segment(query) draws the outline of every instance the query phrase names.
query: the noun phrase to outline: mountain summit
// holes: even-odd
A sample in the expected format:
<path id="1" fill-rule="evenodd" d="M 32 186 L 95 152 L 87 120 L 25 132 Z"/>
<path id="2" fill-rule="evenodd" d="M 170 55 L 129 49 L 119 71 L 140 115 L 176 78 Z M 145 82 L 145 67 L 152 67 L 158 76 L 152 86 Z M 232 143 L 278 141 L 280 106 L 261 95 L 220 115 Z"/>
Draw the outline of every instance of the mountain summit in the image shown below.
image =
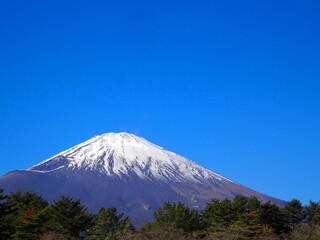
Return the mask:
<path id="1" fill-rule="evenodd" d="M 83 204 L 87 205 L 92 211 L 96 211 L 102 207 L 108 207 L 115 206 L 130 216 L 136 226 L 140 226 L 147 221 L 152 220 L 152 213 L 160 207 L 167 201 L 181 201 L 192 208 L 201 208 L 213 198 L 223 199 L 227 198 L 231 199 L 237 195 L 255 196 L 264 201 L 270 201 L 282 205 L 283 201 L 262 194 L 240 185 L 179 155 L 167 150 L 133 134 L 123 133 L 107 133 L 92 138 L 27 169 L 22 171 L 12 171 L 0 177 L 0 186 L 8 192 L 20 189 L 27 190 L 31 189 L 41 194 L 50 201 L 57 199 L 61 194 L 70 195 L 75 198 L 80 198 Z"/>
<path id="2" fill-rule="evenodd" d="M 76 171 L 95 171 L 103 175 L 124 178 L 134 175 L 142 179 L 149 180 L 172 182 L 191 182 L 204 183 L 210 180 L 214 181 L 217 180 L 231 181 L 185 158 L 167 150 L 148 141 L 143 138 L 127 133 L 107 133 L 93 138 L 87 141 L 60 153 L 28 169 L 30 171 L 36 171 L 45 173 L 50 172 L 57 171 L 62 169 Z"/>

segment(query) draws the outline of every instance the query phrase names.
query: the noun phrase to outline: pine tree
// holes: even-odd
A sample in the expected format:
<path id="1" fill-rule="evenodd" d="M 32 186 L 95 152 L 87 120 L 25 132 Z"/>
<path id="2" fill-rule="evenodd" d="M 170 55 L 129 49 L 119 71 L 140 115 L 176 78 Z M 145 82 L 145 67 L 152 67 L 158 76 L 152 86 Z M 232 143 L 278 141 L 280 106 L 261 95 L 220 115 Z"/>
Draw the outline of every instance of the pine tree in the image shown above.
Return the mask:
<path id="1" fill-rule="evenodd" d="M 48 218 L 45 213 L 46 209 L 41 210 L 37 211 L 30 209 L 29 209 L 24 212 L 24 214 L 20 219 L 15 229 L 16 229 L 15 233 L 12 236 L 16 239 L 22 239 L 26 240 L 31 239 L 29 240 L 37 239 L 46 231 L 45 227 L 48 220 Z"/>
<path id="2" fill-rule="evenodd" d="M 211 229 L 211 231 L 215 231 L 219 228 L 228 226 L 233 222 L 235 221 L 235 215 L 232 206 L 232 202 L 228 199 L 221 201 L 218 199 L 214 199 L 209 203 L 207 203 L 202 213 L 206 226 L 206 227 Z"/>
<path id="3" fill-rule="evenodd" d="M 3 194 L 4 190 L 5 189 L 0 188 L 0 240 L 4 240 L 9 239 L 10 235 L 13 233 L 12 227 L 10 228 L 11 225 L 7 218 L 7 216 L 9 213 L 9 208 L 7 202 L 6 203 L 7 196 Z"/>
<path id="4" fill-rule="evenodd" d="M 320 224 L 320 202 L 315 203 L 317 202 L 310 201 L 308 206 L 307 207 L 307 214 L 309 222 L 311 222 L 313 224 Z"/>
<path id="5" fill-rule="evenodd" d="M 7 204 L 9 211 L 6 217 L 6 222 L 12 223 L 8 226 L 7 226 L 10 231 L 10 237 L 18 239 L 22 238 L 25 239 L 34 239 L 38 237 L 43 231 L 44 221 L 35 221 L 35 219 L 39 218 L 38 214 L 44 209 L 48 206 L 48 202 L 43 198 L 37 194 L 32 191 L 28 191 L 24 193 L 20 190 L 18 192 L 9 194 L 7 198 Z"/>
<path id="6" fill-rule="evenodd" d="M 20 190 L 15 193 L 10 193 L 7 198 L 8 206 L 9 204 L 14 212 L 14 214 L 20 217 L 24 215 L 25 211 L 29 210 L 33 210 L 36 211 L 41 210 L 47 207 L 48 206 L 48 202 L 41 196 L 32 191 L 28 191 L 24 193 Z"/>
<path id="7" fill-rule="evenodd" d="M 171 224 L 178 228 L 182 229 L 185 231 L 191 231 L 200 230 L 204 227 L 201 221 L 201 218 L 198 212 L 187 207 L 181 202 L 176 203 L 172 203 L 168 202 L 164 203 L 163 207 L 159 209 L 153 214 L 155 218 L 157 224 Z"/>
<path id="8" fill-rule="evenodd" d="M 267 202 L 261 206 L 261 219 L 262 223 L 271 227 L 276 234 L 281 234 L 284 230 L 284 220 L 280 207 L 270 202 Z"/>
<path id="9" fill-rule="evenodd" d="M 289 202 L 288 201 L 282 210 L 282 212 L 286 225 L 285 227 L 287 232 L 292 230 L 295 226 L 301 223 L 305 218 L 305 214 L 304 209 L 300 201 L 296 199 L 294 199 Z"/>
<path id="10" fill-rule="evenodd" d="M 237 219 L 243 214 L 246 212 L 248 212 L 248 198 L 244 196 L 238 195 L 233 200 L 232 204 L 232 208 L 235 214 Z"/>
<path id="11" fill-rule="evenodd" d="M 6 213 L 6 209 L 7 205 L 6 202 L 7 196 L 3 194 L 4 191 L 1 187 L 0 190 L 0 221 L 1 219 L 0 225 L 3 221 L 3 217 L 4 217 Z"/>
<path id="12" fill-rule="evenodd" d="M 1 213 L 0 217 L 3 216 L 4 212 L 4 210 L 5 206 L 4 208 L 6 197 L 7 199 L 7 196 L 3 194 L 4 190 L 5 189 L 0 188 L 0 215 Z"/>
<path id="13" fill-rule="evenodd" d="M 115 239 L 120 235 L 128 231 L 132 231 L 135 229 L 132 225 L 131 220 L 127 217 L 123 218 L 124 214 L 123 212 L 119 214 L 116 208 L 112 207 L 107 209 L 103 208 L 100 209 L 96 217 L 95 222 L 93 234 L 99 237 L 99 239 Z"/>
<path id="14" fill-rule="evenodd" d="M 87 230 L 91 228 L 93 224 L 93 215 L 87 212 L 87 208 L 81 204 L 79 199 L 74 200 L 69 196 L 65 196 L 63 195 L 49 207 L 47 212 L 50 218 L 48 226 L 48 230 L 49 230 L 63 234 L 69 237 L 79 237 L 79 231 L 83 230 Z"/>

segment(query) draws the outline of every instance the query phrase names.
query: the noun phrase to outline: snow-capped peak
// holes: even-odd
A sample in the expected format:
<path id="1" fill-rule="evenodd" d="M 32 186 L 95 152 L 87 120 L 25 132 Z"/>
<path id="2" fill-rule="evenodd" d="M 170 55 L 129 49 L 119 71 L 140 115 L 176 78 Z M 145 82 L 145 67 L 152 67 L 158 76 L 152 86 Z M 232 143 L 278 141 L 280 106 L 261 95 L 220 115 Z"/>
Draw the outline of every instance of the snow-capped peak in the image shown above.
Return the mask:
<path id="1" fill-rule="evenodd" d="M 123 132 L 119 133 L 108 133 L 96 136 L 84 142 L 58 154 L 28 169 L 30 171 L 50 172 L 62 169 L 81 170 L 93 170 L 106 175 L 119 177 L 136 175 L 144 179 L 155 179 L 167 181 L 189 181 L 204 182 L 210 180 L 222 180 L 231 181 L 224 177 L 200 166 L 197 164 L 181 156 L 167 150 L 148 141 L 141 137 Z"/>

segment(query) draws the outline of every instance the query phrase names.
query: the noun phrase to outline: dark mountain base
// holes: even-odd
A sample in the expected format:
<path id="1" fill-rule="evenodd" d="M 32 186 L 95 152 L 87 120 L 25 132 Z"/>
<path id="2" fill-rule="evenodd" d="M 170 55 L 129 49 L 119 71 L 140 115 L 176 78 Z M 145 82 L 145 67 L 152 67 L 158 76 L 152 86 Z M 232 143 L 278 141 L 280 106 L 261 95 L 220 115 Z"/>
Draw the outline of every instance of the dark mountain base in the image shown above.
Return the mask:
<path id="1" fill-rule="evenodd" d="M 227 198 L 231 199 L 237 195 L 251 196 L 255 196 L 264 202 L 269 201 L 273 202 L 281 206 L 285 204 L 283 201 L 264 195 L 232 182 L 226 181 L 217 181 L 210 184 L 180 183 L 176 182 L 170 183 L 158 181 L 144 180 L 135 175 L 119 177 L 112 177 L 94 172 L 68 171 L 63 170 L 52 173 L 46 173 L 27 171 L 12 171 L 0 178 L 0 187 L 5 189 L 6 192 L 14 192 L 20 189 L 24 191 L 31 190 L 40 194 L 50 202 L 56 200 L 62 195 L 69 195 L 75 198 L 80 198 L 82 203 L 87 206 L 90 211 L 96 212 L 102 207 L 107 207 L 116 206 L 119 212 L 124 212 L 129 215 L 135 226 L 139 227 L 148 221 L 154 220 L 152 214 L 167 201 L 176 202 L 180 201 L 193 208 L 202 209 L 207 202 L 214 198 L 224 199 Z"/>

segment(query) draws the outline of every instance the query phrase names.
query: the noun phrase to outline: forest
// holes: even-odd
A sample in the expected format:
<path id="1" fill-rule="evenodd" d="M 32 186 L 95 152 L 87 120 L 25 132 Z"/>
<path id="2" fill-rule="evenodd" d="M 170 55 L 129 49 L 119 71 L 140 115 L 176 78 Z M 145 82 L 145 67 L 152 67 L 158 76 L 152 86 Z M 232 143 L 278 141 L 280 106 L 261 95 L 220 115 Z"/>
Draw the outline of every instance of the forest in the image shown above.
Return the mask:
<path id="1" fill-rule="evenodd" d="M 119 213 L 115 207 L 101 208 L 97 214 L 90 213 L 86 206 L 82 205 L 80 199 L 74 199 L 69 196 L 62 196 L 50 204 L 41 196 L 32 191 L 23 192 L 19 191 L 4 196 L 4 190 L 0 188 L 0 240 L 17 239 L 30 240 L 39 239 L 44 240 L 85 239 L 89 240 L 98 239 L 135 240 L 158 239 L 168 240 L 173 239 L 177 240 L 182 239 L 231 239 L 236 240 L 263 239 L 267 240 L 280 239 L 320 239 L 320 202 L 310 201 L 306 207 L 299 200 L 295 199 L 288 202 L 281 208 L 270 202 L 263 203 L 255 197 L 236 196 L 233 200 L 223 200 L 213 199 L 200 211 L 192 209 L 180 202 L 165 202 L 161 208 L 154 212 L 154 221 L 146 223 L 139 229 L 135 229 L 129 217 L 124 213 Z"/>

